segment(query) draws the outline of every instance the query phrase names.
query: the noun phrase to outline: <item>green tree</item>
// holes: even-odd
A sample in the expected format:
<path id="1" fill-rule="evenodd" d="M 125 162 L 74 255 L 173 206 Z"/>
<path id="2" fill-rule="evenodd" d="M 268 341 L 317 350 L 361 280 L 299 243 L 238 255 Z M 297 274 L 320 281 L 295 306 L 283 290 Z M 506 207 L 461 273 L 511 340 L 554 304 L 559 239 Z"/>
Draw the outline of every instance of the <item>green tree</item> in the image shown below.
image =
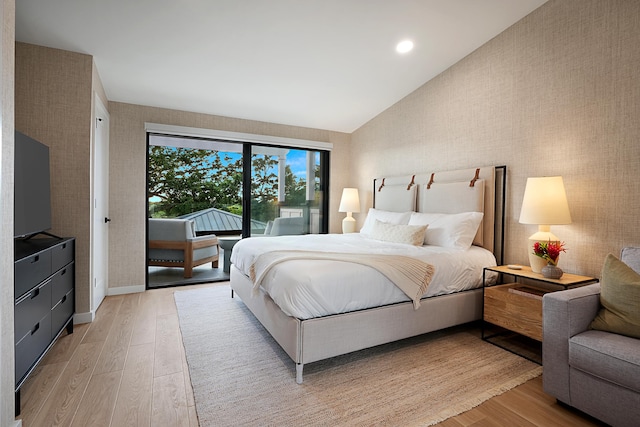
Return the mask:
<path id="1" fill-rule="evenodd" d="M 230 206 L 241 204 L 242 172 L 242 159 L 233 160 L 230 156 L 224 155 L 221 159 L 221 154 L 217 151 L 159 146 L 151 146 L 149 152 L 149 175 L 148 190 L 150 199 L 159 201 L 152 204 L 153 208 L 150 216 L 157 216 L 174 217 L 213 207 L 225 210 Z"/>
<path id="2" fill-rule="evenodd" d="M 251 182 L 252 188 L 251 215 L 252 219 L 265 222 L 272 219 L 276 216 L 277 205 L 278 177 L 274 171 L 277 170 L 278 162 L 274 156 L 264 155 L 252 155 L 252 173 Z"/>
<path id="3" fill-rule="evenodd" d="M 285 172 L 285 198 L 287 202 L 287 205 L 294 206 L 301 206 L 306 204 L 306 179 L 298 177 L 293 173 L 289 165 L 286 165 Z"/>
<path id="4" fill-rule="evenodd" d="M 151 146 L 149 152 L 149 181 L 150 215 L 154 217 L 175 217 L 213 207 L 242 216 L 242 195 L 243 169 L 242 158 L 235 159 L 227 154 L 216 151 L 160 146 Z M 277 157 L 266 155 L 252 155 L 251 197 L 251 219 L 266 222 L 276 217 L 278 212 L 278 162 Z M 306 180 L 295 175 L 288 164 L 285 169 L 285 198 L 287 206 L 301 206 L 306 204 Z M 316 166 L 314 176 L 316 190 L 319 190 L 319 167 Z"/>

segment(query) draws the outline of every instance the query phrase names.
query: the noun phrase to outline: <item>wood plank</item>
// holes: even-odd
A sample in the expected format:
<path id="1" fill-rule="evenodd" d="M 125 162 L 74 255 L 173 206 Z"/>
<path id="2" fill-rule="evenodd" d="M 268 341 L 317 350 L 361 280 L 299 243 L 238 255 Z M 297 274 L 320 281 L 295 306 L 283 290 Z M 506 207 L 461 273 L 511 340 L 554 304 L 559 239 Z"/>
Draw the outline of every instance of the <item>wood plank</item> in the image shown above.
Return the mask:
<path id="1" fill-rule="evenodd" d="M 560 279 L 552 279 L 544 277 L 541 273 L 534 273 L 530 266 L 522 266 L 522 268 L 518 270 L 511 269 L 505 265 L 486 268 L 488 270 L 495 271 L 514 276 L 527 278 L 539 281 L 543 281 L 552 284 L 568 287 L 584 284 L 597 281 L 597 279 L 589 276 L 585 276 L 568 273 L 565 272 Z"/>
<path id="2" fill-rule="evenodd" d="M 89 329 L 83 338 L 82 343 L 105 341 L 118 312 L 120 306 L 124 298 L 123 296 L 106 296 L 98 310 L 96 316 Z"/>
<path id="3" fill-rule="evenodd" d="M 536 427 L 533 423 L 529 422 L 518 413 L 513 412 L 499 403 L 495 398 L 492 398 L 476 408 L 486 419 L 482 423 L 482 425 L 493 426 L 499 427 L 504 426 Z"/>
<path id="4" fill-rule="evenodd" d="M 177 316 L 177 306 L 176 308 L 173 292 L 165 292 L 159 294 L 157 298 L 157 313 L 159 316 L 164 315 L 173 315 Z"/>
<path id="5" fill-rule="evenodd" d="M 189 422 L 189 426 L 192 427 L 199 427 L 199 422 L 195 406 L 188 406 Z"/>
<path id="6" fill-rule="evenodd" d="M 60 363 L 39 364 L 29 378 L 23 385 L 21 389 L 21 414 L 18 418 L 23 420 L 23 426 L 27 426 L 34 425 L 33 420 L 49 397 L 55 385 L 60 378 L 68 363 L 69 362 L 58 362 Z"/>
<path id="7" fill-rule="evenodd" d="M 151 419 L 151 407 L 153 387 L 154 342 L 130 347 L 126 361 L 122 380 L 111 423 L 114 426 L 137 426 L 150 425 Z"/>
<path id="8" fill-rule="evenodd" d="M 157 311 L 156 306 L 156 295 L 153 291 L 148 291 L 139 296 L 139 306 L 137 315 L 134 324 L 130 345 L 137 345 L 155 342 L 156 328 L 156 315 Z"/>
<path id="9" fill-rule="evenodd" d="M 182 353 L 184 351 L 179 330 L 177 314 L 167 314 L 165 315 L 159 315 L 156 319 L 157 326 L 155 344 L 154 377 L 164 376 L 169 374 L 178 373 L 182 375 L 183 365 Z M 183 381 L 183 391 L 184 389 L 184 379 Z"/>
<path id="10" fill-rule="evenodd" d="M 40 363 L 41 364 L 56 364 L 62 362 L 68 362 L 77 348 L 84 338 L 91 325 L 91 323 L 74 325 L 74 331 L 71 335 L 65 332 L 60 336 L 54 345 Z"/>
<path id="11" fill-rule="evenodd" d="M 183 373 L 181 372 L 154 378 L 152 408 L 152 419 L 151 425 L 156 426 L 180 426 L 189 427 L 190 422 L 184 386 Z"/>
<path id="12" fill-rule="evenodd" d="M 122 371 L 114 371 L 97 375 L 93 375 L 90 380 L 84 395 L 78 407 L 78 410 L 73 420 L 72 426 L 81 427 L 88 427 L 92 426 L 99 427 L 110 425 L 112 414 L 122 375 Z"/>
<path id="13" fill-rule="evenodd" d="M 95 368 L 94 375 L 115 371 L 119 371 L 123 370 L 128 349 L 133 331 L 139 300 L 138 294 L 132 294 L 123 299 L 116 317 L 113 323 L 111 332 L 108 334 L 105 345 Z"/>
<path id="14" fill-rule="evenodd" d="M 70 425 L 73 418 L 79 406 L 86 388 L 91 378 L 92 372 L 103 346 L 104 342 L 89 342 L 78 345 L 78 348 L 62 373 L 60 379 L 53 388 L 49 399 L 47 399 L 42 408 L 34 420 L 31 425 L 35 426 L 54 425 Z"/>
<path id="15" fill-rule="evenodd" d="M 187 397 L 187 402 L 188 406 L 195 406 L 195 402 L 194 397 L 193 390 L 190 378 L 190 375 L 184 352 L 184 347 L 183 350 L 183 373 L 185 385 L 185 390 Z"/>

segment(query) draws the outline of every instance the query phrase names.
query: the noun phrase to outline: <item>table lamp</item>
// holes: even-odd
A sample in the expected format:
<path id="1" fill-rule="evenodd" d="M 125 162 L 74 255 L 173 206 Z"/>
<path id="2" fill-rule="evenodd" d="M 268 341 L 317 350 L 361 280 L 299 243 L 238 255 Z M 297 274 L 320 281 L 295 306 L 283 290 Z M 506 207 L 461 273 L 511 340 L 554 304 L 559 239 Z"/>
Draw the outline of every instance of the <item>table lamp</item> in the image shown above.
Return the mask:
<path id="1" fill-rule="evenodd" d="M 342 233 L 352 233 L 356 231 L 356 222 L 351 213 L 356 213 L 360 212 L 360 202 L 357 188 L 344 188 L 343 191 L 339 208 L 339 212 L 346 212 L 347 216 L 343 219 L 342 226 Z"/>
<path id="2" fill-rule="evenodd" d="M 571 218 L 562 177 L 557 175 L 554 177 L 531 177 L 527 179 L 519 221 L 523 224 L 538 224 L 538 231 L 529 237 L 528 244 L 529 261 L 533 272 L 540 273 L 542 268 L 547 264 L 546 260 L 533 254 L 533 246 L 535 242 L 559 242 L 559 240 L 550 230 L 551 225 L 571 224 Z"/>

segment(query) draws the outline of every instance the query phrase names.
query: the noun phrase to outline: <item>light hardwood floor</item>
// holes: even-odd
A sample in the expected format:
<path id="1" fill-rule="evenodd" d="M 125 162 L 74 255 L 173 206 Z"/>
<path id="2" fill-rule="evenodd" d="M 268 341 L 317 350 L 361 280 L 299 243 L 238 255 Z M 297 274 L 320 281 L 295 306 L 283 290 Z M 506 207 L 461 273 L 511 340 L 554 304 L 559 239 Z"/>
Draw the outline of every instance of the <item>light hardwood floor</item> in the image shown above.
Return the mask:
<path id="1" fill-rule="evenodd" d="M 20 417 L 25 427 L 58 425 L 71 426 L 167 426 L 199 426 L 172 292 L 195 286 L 151 290 L 144 293 L 106 297 L 99 309 L 93 323 L 74 326 L 74 334 L 61 336 L 22 388 L 22 409 Z M 543 392 L 541 376 L 486 402 L 472 410 L 439 424 L 446 427 L 475 426 L 595 426 L 601 425 L 585 416 L 557 404 L 554 399 Z"/>

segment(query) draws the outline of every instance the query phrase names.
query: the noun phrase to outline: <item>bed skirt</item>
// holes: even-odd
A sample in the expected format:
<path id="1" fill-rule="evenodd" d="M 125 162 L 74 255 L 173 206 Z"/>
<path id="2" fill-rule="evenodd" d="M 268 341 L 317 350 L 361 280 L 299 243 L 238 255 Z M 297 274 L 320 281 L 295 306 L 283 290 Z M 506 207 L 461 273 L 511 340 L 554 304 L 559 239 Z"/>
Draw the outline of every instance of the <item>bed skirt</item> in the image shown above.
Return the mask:
<path id="1" fill-rule="evenodd" d="M 232 265 L 231 270 L 231 289 L 238 296 L 296 364 L 296 381 L 301 384 L 304 364 L 313 362 L 371 347 L 481 319 L 482 313 L 482 288 L 422 299 L 420 309 L 414 310 L 412 301 L 352 312 L 304 320 L 291 317 L 283 313 L 280 309 L 261 288 L 257 294 L 252 291 L 253 285 L 249 278 Z"/>

